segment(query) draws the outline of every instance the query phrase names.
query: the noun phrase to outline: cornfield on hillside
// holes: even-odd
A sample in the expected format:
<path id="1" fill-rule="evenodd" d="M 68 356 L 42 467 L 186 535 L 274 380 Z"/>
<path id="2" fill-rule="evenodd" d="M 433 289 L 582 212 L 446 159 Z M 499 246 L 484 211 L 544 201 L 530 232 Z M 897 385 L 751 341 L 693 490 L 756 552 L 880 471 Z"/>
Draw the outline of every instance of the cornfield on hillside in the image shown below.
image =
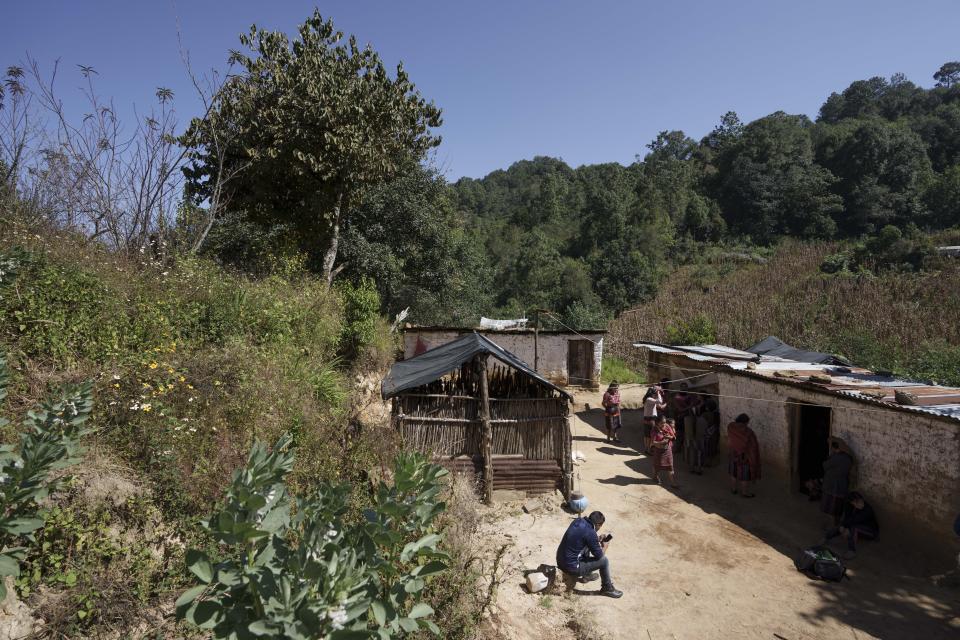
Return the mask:
<path id="1" fill-rule="evenodd" d="M 686 266 L 671 275 L 652 302 L 626 312 L 611 324 L 610 347 L 614 355 L 630 360 L 635 358 L 631 344 L 638 340 L 666 342 L 668 328 L 702 314 L 714 324 L 717 343 L 744 349 L 770 334 L 801 347 L 839 353 L 862 365 L 959 383 L 960 368 L 960 264 L 948 264 L 943 271 L 928 273 L 892 273 L 880 275 L 825 275 L 818 270 L 823 258 L 837 250 L 836 244 L 788 242 L 781 246 L 766 264 L 715 263 Z"/>

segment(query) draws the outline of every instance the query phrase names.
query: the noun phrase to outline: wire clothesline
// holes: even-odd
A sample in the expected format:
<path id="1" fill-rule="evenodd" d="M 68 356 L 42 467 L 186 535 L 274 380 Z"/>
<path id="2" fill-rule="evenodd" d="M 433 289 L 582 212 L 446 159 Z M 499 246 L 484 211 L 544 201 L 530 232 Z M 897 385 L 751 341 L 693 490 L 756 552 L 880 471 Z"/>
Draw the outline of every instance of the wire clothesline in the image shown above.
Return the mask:
<path id="1" fill-rule="evenodd" d="M 598 342 L 588 337 L 564 323 L 561 319 L 551 312 L 544 310 L 544 313 L 554 319 L 558 323 L 565 328 L 584 339 L 596 345 Z"/>

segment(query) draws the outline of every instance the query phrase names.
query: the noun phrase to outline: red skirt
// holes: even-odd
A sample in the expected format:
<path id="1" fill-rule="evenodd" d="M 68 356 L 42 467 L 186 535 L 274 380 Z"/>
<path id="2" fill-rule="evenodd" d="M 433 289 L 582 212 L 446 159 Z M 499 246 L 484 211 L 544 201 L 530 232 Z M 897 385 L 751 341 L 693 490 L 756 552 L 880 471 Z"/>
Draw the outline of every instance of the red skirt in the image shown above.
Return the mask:
<path id="1" fill-rule="evenodd" d="M 664 448 L 656 446 L 651 447 L 651 454 L 653 466 L 655 471 L 666 470 L 673 471 L 673 450 L 669 442 L 668 445 Z"/>

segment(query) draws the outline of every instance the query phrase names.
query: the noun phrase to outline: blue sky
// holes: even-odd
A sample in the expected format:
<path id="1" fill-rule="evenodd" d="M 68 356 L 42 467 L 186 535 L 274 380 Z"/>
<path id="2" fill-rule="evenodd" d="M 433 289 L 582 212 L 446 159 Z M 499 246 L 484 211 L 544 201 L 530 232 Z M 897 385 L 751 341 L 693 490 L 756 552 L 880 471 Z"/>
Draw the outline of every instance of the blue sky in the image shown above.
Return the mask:
<path id="1" fill-rule="evenodd" d="M 561 157 L 571 165 L 615 161 L 629 164 L 662 129 L 681 129 L 697 139 L 711 130 L 725 111 L 736 110 L 745 122 L 778 110 L 814 116 L 826 96 L 858 79 L 901 72 L 923 87 L 932 85 L 932 75 L 944 61 L 960 59 L 960 3 L 955 0 L 813 0 L 795 1 L 765 0 L 621 2 L 585 1 L 346 1 L 342 2 L 163 0 L 45 1 L 10 2 L 0 26 L 0 66 L 18 63 L 27 52 L 49 67 L 57 57 L 63 66 L 60 85 L 66 104 L 77 102 L 78 63 L 96 68 L 100 91 L 122 106 L 150 104 L 156 86 L 172 87 L 182 122 L 199 111 L 177 53 L 177 17 L 196 68 L 224 67 L 228 49 L 238 47 L 237 35 L 254 23 L 265 28 L 291 30 L 317 6 L 344 31 L 372 44 L 391 65 L 402 59 L 417 87 L 444 110 L 443 142 L 434 159 L 450 179 L 478 176 L 540 154 Z"/>

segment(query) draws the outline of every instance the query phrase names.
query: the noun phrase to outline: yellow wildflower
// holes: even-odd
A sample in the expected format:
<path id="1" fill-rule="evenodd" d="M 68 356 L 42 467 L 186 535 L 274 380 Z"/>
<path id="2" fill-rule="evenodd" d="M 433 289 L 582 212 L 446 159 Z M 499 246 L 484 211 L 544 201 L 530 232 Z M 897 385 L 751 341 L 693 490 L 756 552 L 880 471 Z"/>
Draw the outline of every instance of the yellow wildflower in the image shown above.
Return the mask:
<path id="1" fill-rule="evenodd" d="M 183 383 L 184 381 L 185 383 L 185 377 L 183 376 L 179 376 L 179 382 Z"/>
<path id="2" fill-rule="evenodd" d="M 119 388 L 120 386 L 120 384 L 118 383 L 114 383 L 113 386 L 115 388 Z"/>
<path id="3" fill-rule="evenodd" d="M 158 364 L 157 362 L 152 362 L 149 364 L 149 368 L 152 369 L 157 369 L 159 365 Z"/>
<path id="4" fill-rule="evenodd" d="M 152 409 L 152 405 L 149 403 L 144 403 L 141 407 L 144 412 L 150 412 Z"/>
<path id="5" fill-rule="evenodd" d="M 170 368 L 168 368 L 167 371 L 168 374 L 172 374 L 174 373 L 174 369 Z"/>

